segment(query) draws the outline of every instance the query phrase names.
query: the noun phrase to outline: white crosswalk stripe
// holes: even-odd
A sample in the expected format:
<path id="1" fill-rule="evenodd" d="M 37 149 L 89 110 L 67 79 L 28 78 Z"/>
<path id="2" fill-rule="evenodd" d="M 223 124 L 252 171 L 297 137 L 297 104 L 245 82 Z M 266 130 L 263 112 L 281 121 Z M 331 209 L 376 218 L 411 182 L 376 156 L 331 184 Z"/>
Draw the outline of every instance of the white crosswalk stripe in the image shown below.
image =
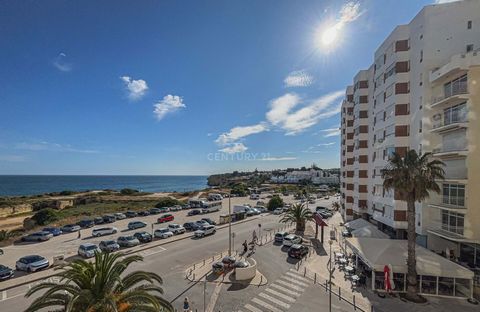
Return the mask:
<path id="1" fill-rule="evenodd" d="M 264 290 L 282 299 L 293 303 L 294 302 L 296 301 L 296 298 L 291 297 L 279 292 L 274 290 L 270 288 L 268 288 Z"/>
<path id="2" fill-rule="evenodd" d="M 263 311 L 249 304 L 246 304 L 244 307 L 249 310 L 253 312 L 261 312 Z"/>
<path id="3" fill-rule="evenodd" d="M 299 291 L 303 292 L 304 290 L 304 288 L 294 285 L 291 284 L 291 283 L 281 280 L 277 280 L 276 283 L 279 283 L 283 285 L 293 289 Z"/>
<path id="4" fill-rule="evenodd" d="M 308 287 L 309 285 L 303 282 L 301 282 L 293 278 L 285 276 L 282 276 L 282 279 L 286 280 L 292 283 L 299 285 L 299 286 Z"/>
<path id="5" fill-rule="evenodd" d="M 311 280 L 307 278 L 302 276 L 295 272 L 286 272 L 285 274 L 292 277 L 297 279 L 301 281 L 308 282 L 306 283 L 311 282 Z"/>
<path id="6" fill-rule="evenodd" d="M 271 311 L 272 312 L 281 312 L 283 311 L 279 309 L 274 306 L 271 305 L 266 302 L 263 301 L 257 298 L 253 298 L 252 301 L 253 302 Z"/>
<path id="7" fill-rule="evenodd" d="M 269 295 L 264 293 L 260 293 L 259 296 L 273 303 L 274 303 L 279 306 L 287 309 L 290 308 L 290 304 L 284 302 Z"/>
<path id="8" fill-rule="evenodd" d="M 295 296 L 297 296 L 297 297 L 301 295 L 301 294 L 292 290 L 286 288 L 282 286 L 275 284 L 271 284 L 270 286 L 282 291 L 288 294 Z"/>

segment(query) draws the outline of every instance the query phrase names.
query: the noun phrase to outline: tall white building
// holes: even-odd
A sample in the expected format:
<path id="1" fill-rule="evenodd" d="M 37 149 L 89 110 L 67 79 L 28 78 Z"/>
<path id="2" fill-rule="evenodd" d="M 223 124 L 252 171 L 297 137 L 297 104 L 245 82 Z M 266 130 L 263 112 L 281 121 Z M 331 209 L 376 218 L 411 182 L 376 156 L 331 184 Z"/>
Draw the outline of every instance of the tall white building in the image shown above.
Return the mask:
<path id="1" fill-rule="evenodd" d="M 431 152 L 446 164 L 446 180 L 440 182 L 442 190 L 441 195 L 433 194 L 426 203 L 417 203 L 416 208 L 418 243 L 438 252 L 447 251 L 457 260 L 462 261 L 472 268 L 480 268 L 480 194 L 475 194 L 475 187 L 480 181 L 480 7 L 479 0 L 467 0 L 457 2 L 425 6 L 408 24 L 397 26 L 373 54 L 373 64 L 367 69 L 359 71 L 353 79 L 353 85 L 347 88 L 341 116 L 341 177 L 342 211 L 346 220 L 362 217 L 369 220 L 393 238 L 406 238 L 407 219 L 405 203 L 396 199 L 394 192 L 385 192 L 380 172 L 393 152 L 404 154 L 411 149 L 423 152 Z"/>

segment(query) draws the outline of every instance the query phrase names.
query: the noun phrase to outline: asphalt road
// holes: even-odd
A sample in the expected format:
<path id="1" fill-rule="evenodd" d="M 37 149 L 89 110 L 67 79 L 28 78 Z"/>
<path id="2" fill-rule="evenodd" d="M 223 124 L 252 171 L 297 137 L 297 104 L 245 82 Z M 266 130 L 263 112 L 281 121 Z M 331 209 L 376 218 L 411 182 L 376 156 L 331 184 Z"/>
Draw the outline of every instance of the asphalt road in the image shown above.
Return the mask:
<path id="1" fill-rule="evenodd" d="M 217 291 L 218 301 L 212 303 L 222 309 L 229 303 L 228 293 L 222 293 L 222 289 L 216 289 L 215 284 L 209 283 L 205 285 L 201 283 L 196 284 L 188 282 L 185 278 L 185 271 L 188 266 L 219 253 L 228 249 L 228 228 L 218 229 L 217 234 L 201 239 L 188 238 L 137 252 L 145 258 L 143 262 L 132 266 L 132 270 L 144 270 L 158 273 L 164 280 L 165 297 L 169 300 L 177 299 L 173 304 L 180 310 L 182 299 L 188 296 L 193 306 L 203 311 L 203 300 L 204 296 L 207 306 L 210 302 L 213 293 Z M 233 225 L 232 230 L 235 234 L 234 249 L 241 250 L 241 243 L 245 240 L 251 240 L 253 230 L 258 230 L 258 223 L 262 224 L 262 232 L 274 231 L 284 225 L 279 223 L 279 216 L 264 214 L 252 218 L 247 222 Z M 29 305 L 32 299 L 25 299 L 24 294 L 32 285 L 28 284 L 0 292 L 0 312 L 21 311 Z M 45 253 L 55 254 L 64 248 L 75 253 L 79 243 L 75 234 L 67 234 L 56 238 L 57 242 L 53 240 L 48 242 L 29 245 L 28 252 L 32 246 L 41 249 Z M 262 269 L 269 280 L 277 279 L 282 274 L 290 269 L 292 264 L 287 262 L 285 253 L 280 253 L 281 256 L 275 255 L 266 256 L 262 261 Z M 236 297 L 240 298 L 239 305 L 251 297 L 250 290 L 246 289 L 238 292 Z M 174 212 L 177 223 L 182 223 L 193 218 L 185 216 L 187 211 Z M 315 204 L 322 205 L 331 205 L 332 198 L 328 201 L 320 200 Z M 235 198 L 235 202 L 241 203 L 252 202 L 244 198 Z M 17 246 L 7 248 L 7 257 L 14 250 Z M 86 238 L 86 241 L 96 242 L 101 239 Z M 226 211 L 209 214 L 211 218 Z M 124 221 L 125 225 L 132 219 L 118 221 L 117 223 Z M 201 219 L 198 215 L 193 220 Z M 119 223 L 114 225 L 121 229 Z M 277 248 L 273 248 L 274 252 L 278 252 Z M 227 307 L 226 309 L 221 311 L 231 311 Z M 224 204 L 223 211 L 228 206 Z M 155 219 L 158 215 L 149 217 Z M 58 243 L 64 244 L 59 248 Z M 103 236 L 102 240 L 108 238 Z"/>

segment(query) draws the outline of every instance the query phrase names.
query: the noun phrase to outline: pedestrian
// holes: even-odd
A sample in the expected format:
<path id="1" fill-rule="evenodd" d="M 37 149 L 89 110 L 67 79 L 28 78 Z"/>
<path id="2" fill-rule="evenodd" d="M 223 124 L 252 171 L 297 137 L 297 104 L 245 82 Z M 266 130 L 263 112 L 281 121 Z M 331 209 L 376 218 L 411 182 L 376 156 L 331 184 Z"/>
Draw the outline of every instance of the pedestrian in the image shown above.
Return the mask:
<path id="1" fill-rule="evenodd" d="M 78 230 L 78 237 L 76 238 L 80 239 L 81 237 L 81 232 L 82 231 Z"/>
<path id="2" fill-rule="evenodd" d="M 190 312 L 190 306 L 189 301 L 187 297 L 185 297 L 183 305 L 183 311 L 186 312 Z"/>
<path id="3" fill-rule="evenodd" d="M 247 241 L 245 240 L 243 244 L 244 250 L 244 254 L 247 253 L 248 247 Z"/>

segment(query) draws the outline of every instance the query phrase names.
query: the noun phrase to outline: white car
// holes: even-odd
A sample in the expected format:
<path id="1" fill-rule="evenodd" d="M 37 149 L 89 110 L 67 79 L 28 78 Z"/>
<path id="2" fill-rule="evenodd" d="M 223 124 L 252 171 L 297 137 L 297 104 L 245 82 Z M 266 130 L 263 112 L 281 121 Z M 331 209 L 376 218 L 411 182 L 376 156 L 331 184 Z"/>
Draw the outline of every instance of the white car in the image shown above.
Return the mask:
<path id="1" fill-rule="evenodd" d="M 212 225 L 205 225 L 200 229 L 194 232 L 195 237 L 203 237 L 207 235 L 215 234 L 216 232 L 216 227 Z"/>
<path id="2" fill-rule="evenodd" d="M 182 207 L 180 205 L 176 205 L 174 206 L 169 208 L 171 212 L 172 211 L 178 211 L 182 210 Z"/>
<path id="3" fill-rule="evenodd" d="M 122 213 L 114 213 L 114 216 L 116 220 L 121 220 L 126 219 L 126 215 Z"/>
<path id="4" fill-rule="evenodd" d="M 292 234 L 285 236 L 283 240 L 283 246 L 291 246 L 295 244 L 300 244 L 302 243 L 302 239 L 300 236 Z"/>
<path id="5" fill-rule="evenodd" d="M 176 235 L 185 233 L 186 231 L 186 229 L 182 226 L 178 224 L 170 224 L 169 223 L 168 228 L 172 233 Z"/>
<path id="6" fill-rule="evenodd" d="M 52 238 L 53 236 L 54 235 L 49 232 L 43 231 L 38 232 L 32 233 L 23 237 L 22 236 L 22 241 L 38 241 L 38 242 L 42 241 L 46 241 Z"/>
<path id="7" fill-rule="evenodd" d="M 84 243 L 86 244 L 81 244 L 78 249 L 78 255 L 83 257 L 86 258 L 90 258 L 95 256 L 95 252 L 101 252 L 101 251 L 97 245 L 90 243 Z"/>
<path id="8" fill-rule="evenodd" d="M 276 208 L 273 212 L 274 215 L 278 215 L 282 213 L 283 213 L 283 208 Z"/>
<path id="9" fill-rule="evenodd" d="M 97 237 L 114 234 L 118 232 L 118 229 L 114 227 L 102 227 L 104 228 L 99 228 L 93 229 L 92 234 L 92 236 Z"/>
<path id="10" fill-rule="evenodd" d="M 49 261 L 44 257 L 37 255 L 30 255 L 20 258 L 16 263 L 16 270 L 19 271 L 35 272 L 45 268 L 48 268 L 49 264 Z"/>
<path id="11" fill-rule="evenodd" d="M 173 236 L 174 234 L 167 228 L 162 228 L 155 230 L 154 235 L 155 237 L 165 239 Z"/>

